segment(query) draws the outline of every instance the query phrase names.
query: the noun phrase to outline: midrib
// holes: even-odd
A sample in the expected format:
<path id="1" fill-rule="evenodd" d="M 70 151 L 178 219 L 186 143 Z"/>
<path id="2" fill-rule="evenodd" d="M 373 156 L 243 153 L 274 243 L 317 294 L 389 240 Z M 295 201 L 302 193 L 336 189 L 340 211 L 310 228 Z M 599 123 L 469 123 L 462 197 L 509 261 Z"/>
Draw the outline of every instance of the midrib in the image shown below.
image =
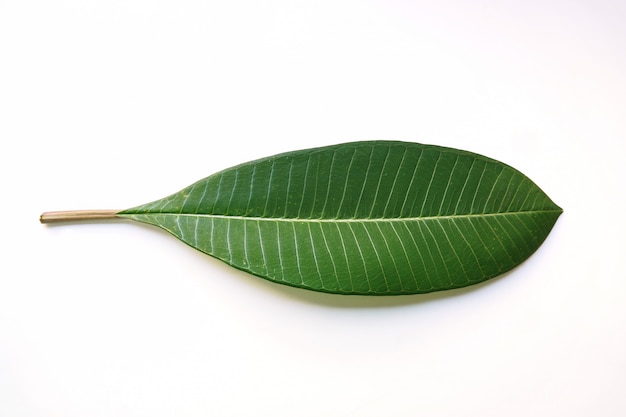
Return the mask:
<path id="1" fill-rule="evenodd" d="M 355 223 L 378 222 L 392 222 L 423 221 L 438 220 L 504 216 L 517 215 L 525 215 L 546 213 L 562 213 L 561 209 L 551 209 L 547 210 L 533 210 L 493 213 L 455 214 L 451 215 L 412 217 L 369 218 L 330 218 L 326 219 L 314 218 L 302 218 L 243 216 L 235 216 L 210 214 L 154 212 L 127 214 L 119 214 L 123 217 L 134 217 L 152 215 L 176 216 L 181 217 L 204 217 L 217 219 L 234 220 L 264 221 L 275 222 L 289 222 L 304 223 L 308 222 L 315 223 Z"/>

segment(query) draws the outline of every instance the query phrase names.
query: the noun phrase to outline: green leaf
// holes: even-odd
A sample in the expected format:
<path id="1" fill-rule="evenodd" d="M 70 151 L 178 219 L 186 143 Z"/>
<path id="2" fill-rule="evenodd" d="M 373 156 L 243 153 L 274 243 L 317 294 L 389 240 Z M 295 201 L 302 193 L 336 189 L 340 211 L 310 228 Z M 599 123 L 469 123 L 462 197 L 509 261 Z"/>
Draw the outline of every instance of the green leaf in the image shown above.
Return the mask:
<path id="1" fill-rule="evenodd" d="M 548 196 L 527 177 L 506 164 L 465 151 L 413 143 L 372 141 L 351 143 L 286 153 L 238 165 L 208 177 L 166 198 L 121 212 L 116 215 L 161 227 L 188 244 L 237 268 L 278 283 L 323 292 L 346 294 L 389 295 L 424 293 L 467 286 L 487 280 L 513 268 L 529 257 L 545 239 L 562 211 Z"/>

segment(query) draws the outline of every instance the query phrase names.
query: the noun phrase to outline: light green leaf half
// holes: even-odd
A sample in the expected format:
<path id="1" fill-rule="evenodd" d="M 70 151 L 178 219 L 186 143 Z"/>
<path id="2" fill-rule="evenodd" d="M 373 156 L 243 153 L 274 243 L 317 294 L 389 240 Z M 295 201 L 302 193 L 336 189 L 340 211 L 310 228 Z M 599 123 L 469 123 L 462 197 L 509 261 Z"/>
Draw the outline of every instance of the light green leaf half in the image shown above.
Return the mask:
<path id="1" fill-rule="evenodd" d="M 318 291 L 345 294 L 388 295 L 423 293 L 467 286 L 487 280 L 513 268 L 529 257 L 545 239 L 562 211 L 548 196 L 527 177 L 506 164 L 465 151 L 413 143 L 382 141 L 349 143 L 286 153 L 242 164 L 212 175 L 166 198 L 118 213 L 122 216 L 161 227 L 188 244 L 237 268 L 278 283 Z"/>

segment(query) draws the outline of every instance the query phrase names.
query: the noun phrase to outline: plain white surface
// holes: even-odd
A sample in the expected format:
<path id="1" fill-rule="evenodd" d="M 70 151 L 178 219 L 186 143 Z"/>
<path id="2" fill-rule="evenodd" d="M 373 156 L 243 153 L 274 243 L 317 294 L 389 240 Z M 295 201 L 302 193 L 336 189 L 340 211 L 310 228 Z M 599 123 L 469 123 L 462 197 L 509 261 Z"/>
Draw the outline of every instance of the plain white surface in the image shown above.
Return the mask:
<path id="1" fill-rule="evenodd" d="M 0 416 L 417 416 L 621 416 L 626 415 L 626 302 L 624 163 L 626 159 L 626 3 L 619 1 L 235 1 L 0 1 L 0 113 L 2 210 L 0 280 Z M 407 140 L 455 147 L 481 153 L 515 166 L 535 181 L 565 210 L 543 247 L 528 261 L 506 276 L 473 288 L 431 295 L 390 298 L 340 297 L 283 287 L 246 275 L 197 252 L 160 230 L 122 221 L 47 227 L 37 222 L 41 211 L 90 208 L 125 208 L 160 198 L 220 169 L 249 160 L 289 150 L 367 139 Z"/>

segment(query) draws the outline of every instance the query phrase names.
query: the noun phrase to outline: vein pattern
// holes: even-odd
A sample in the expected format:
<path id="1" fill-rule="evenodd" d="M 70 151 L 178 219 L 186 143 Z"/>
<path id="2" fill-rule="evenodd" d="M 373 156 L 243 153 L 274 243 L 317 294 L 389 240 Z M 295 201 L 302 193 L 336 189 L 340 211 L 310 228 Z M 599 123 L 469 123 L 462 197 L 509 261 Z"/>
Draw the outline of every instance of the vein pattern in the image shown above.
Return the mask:
<path id="1" fill-rule="evenodd" d="M 543 242 L 562 211 L 543 191 L 524 175 L 508 165 L 473 153 L 441 147 L 401 142 L 369 141 L 291 152 L 254 161 L 221 171 L 163 199 L 124 211 L 118 215 L 161 227 L 191 246 L 247 272 L 283 284 L 330 293 L 385 295 L 420 293 L 456 288 L 479 283 L 513 268 L 531 255 Z"/>

